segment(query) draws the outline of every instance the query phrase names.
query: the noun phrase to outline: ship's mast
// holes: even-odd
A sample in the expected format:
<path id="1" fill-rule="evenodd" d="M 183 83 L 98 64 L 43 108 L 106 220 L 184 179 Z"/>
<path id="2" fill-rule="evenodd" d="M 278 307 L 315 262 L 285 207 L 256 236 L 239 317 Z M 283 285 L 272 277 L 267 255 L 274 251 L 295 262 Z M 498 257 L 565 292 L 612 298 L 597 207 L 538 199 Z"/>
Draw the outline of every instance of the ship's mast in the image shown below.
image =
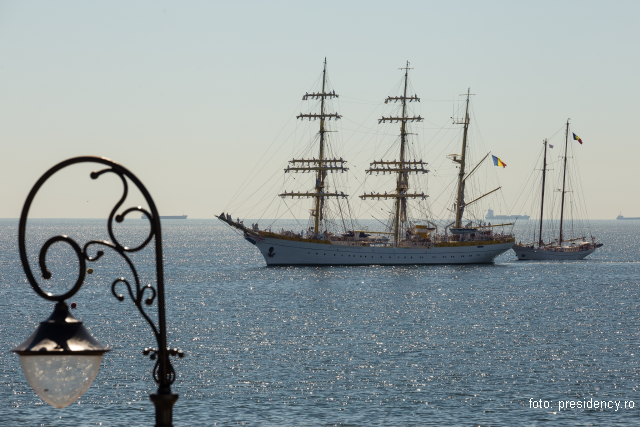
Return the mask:
<path id="1" fill-rule="evenodd" d="M 400 156 L 399 161 L 375 161 L 370 163 L 370 168 L 365 171 L 370 174 L 389 173 L 397 173 L 396 193 L 373 193 L 360 195 L 361 199 L 372 198 L 370 199 L 391 198 L 395 199 L 395 211 L 393 222 L 394 245 L 398 246 L 400 239 L 401 223 L 406 220 L 406 198 L 420 198 L 424 200 L 427 196 L 423 193 L 408 193 L 408 174 L 413 173 L 428 173 L 425 167 L 427 163 L 420 160 L 406 160 L 407 126 L 407 121 L 418 122 L 423 121 L 422 116 L 407 116 L 407 102 L 419 102 L 417 95 L 407 96 L 408 84 L 409 60 L 405 67 L 400 69 L 405 71 L 403 96 L 386 97 L 385 103 L 402 101 L 402 116 L 381 117 L 377 123 L 394 122 L 401 122 L 400 139 Z"/>
<path id="2" fill-rule="evenodd" d="M 543 246 L 542 230 L 543 224 L 543 218 L 544 196 L 545 188 L 546 166 L 546 161 L 547 147 L 548 143 L 545 138 L 544 145 L 544 153 L 542 183 L 541 207 L 540 219 L 539 240 L 539 244 L 538 242 L 539 248 Z"/>
<path id="3" fill-rule="evenodd" d="M 560 246 L 562 245 L 563 237 L 562 230 L 563 232 L 563 218 L 564 204 L 565 192 L 566 172 L 567 158 L 568 138 L 569 120 L 568 118 L 566 125 L 565 151 L 564 162 L 563 179 L 563 183 L 561 201 L 560 229 L 559 232 L 559 241 L 558 245 Z"/>
<path id="4" fill-rule="evenodd" d="M 456 205 L 456 211 L 455 228 L 461 228 L 464 209 L 464 191 L 465 181 L 464 177 L 465 173 L 466 151 L 467 143 L 468 126 L 470 121 L 469 116 L 469 110 L 470 88 L 469 88 L 467 93 L 465 118 L 463 123 L 464 127 L 462 149 L 460 160 L 456 160 L 460 165 L 457 200 Z"/>
<path id="5" fill-rule="evenodd" d="M 299 197 L 315 198 L 315 208 L 311 211 L 314 224 L 314 233 L 317 237 L 320 230 L 320 222 L 324 219 L 323 212 L 325 199 L 330 197 L 347 198 L 347 194 L 335 192 L 325 192 L 325 179 L 328 172 L 344 172 L 349 170 L 345 166 L 346 161 L 341 158 L 326 158 L 326 139 L 325 120 L 337 120 L 343 117 L 336 113 L 326 113 L 326 99 L 340 97 L 333 91 L 327 93 L 327 62 L 325 57 L 323 69 L 322 92 L 316 93 L 307 93 L 301 98 L 304 100 L 321 99 L 320 114 L 311 113 L 307 114 L 300 113 L 296 118 L 303 120 L 320 120 L 320 129 L 319 158 L 308 159 L 302 158 L 289 160 L 289 166 L 285 169 L 285 173 L 294 172 L 315 173 L 316 180 L 313 192 L 286 192 L 278 195 L 282 197 L 301 198 Z"/>
<path id="6" fill-rule="evenodd" d="M 407 65 L 405 68 L 405 78 L 403 95 L 402 100 L 402 113 L 401 130 L 400 163 L 404 165 L 406 136 L 406 109 L 409 62 L 407 60 Z M 394 231 L 394 240 L 397 244 L 399 240 L 399 233 L 401 216 L 406 220 L 406 198 L 396 198 L 395 202 L 396 208 Z M 397 185 L 396 191 L 398 195 L 405 193 L 408 189 L 408 174 L 405 172 L 398 172 Z"/>
<path id="7" fill-rule="evenodd" d="M 319 195 L 323 192 L 324 186 L 324 180 L 326 176 L 326 172 L 323 168 L 324 164 L 324 143 L 325 131 L 324 127 L 325 97 L 321 97 L 320 136 L 319 159 L 319 168 L 317 172 L 316 185 L 316 191 Z M 318 234 L 319 228 L 319 223 L 323 218 L 322 212 L 324 207 L 324 197 L 317 195 L 316 199 L 314 215 L 314 230 L 315 234 Z M 323 72 L 323 76 L 322 93 L 325 93 L 326 83 L 326 59 L 325 57 Z"/>

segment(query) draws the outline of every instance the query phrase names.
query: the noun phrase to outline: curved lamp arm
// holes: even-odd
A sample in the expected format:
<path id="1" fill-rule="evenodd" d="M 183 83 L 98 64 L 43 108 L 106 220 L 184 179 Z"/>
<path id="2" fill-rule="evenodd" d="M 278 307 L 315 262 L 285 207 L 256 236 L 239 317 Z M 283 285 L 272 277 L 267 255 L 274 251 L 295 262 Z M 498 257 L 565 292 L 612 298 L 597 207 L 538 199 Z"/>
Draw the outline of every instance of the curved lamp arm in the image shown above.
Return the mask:
<path id="1" fill-rule="evenodd" d="M 153 376 L 159 387 L 157 392 L 150 396 L 156 407 L 156 426 L 172 426 L 172 408 L 179 395 L 171 393 L 171 385 L 175 380 L 175 374 L 168 355 L 183 357 L 182 351 L 167 348 L 167 344 L 161 228 L 160 218 L 155 204 L 147 189 L 135 175 L 119 164 L 103 157 L 82 156 L 68 159 L 52 167 L 38 180 L 29 193 L 22 210 L 19 225 L 18 240 L 20 256 L 24 270 L 29 282 L 37 294 L 45 299 L 62 303 L 78 292 L 84 282 L 87 262 L 95 262 L 105 253 L 99 249 L 93 257 L 88 254 L 91 246 L 107 247 L 117 252 L 126 262 L 134 278 L 133 285 L 123 278 L 114 279 L 111 287 L 112 293 L 120 302 L 126 298 L 117 293 L 116 289 L 121 283 L 138 310 L 149 324 L 157 342 L 157 349 L 145 349 L 143 353 L 156 361 L 153 371 Z M 26 227 L 29 210 L 38 191 L 52 175 L 69 166 L 81 163 L 96 163 L 102 165 L 103 169 L 91 173 L 90 178 L 97 179 L 105 173 L 113 173 L 119 177 L 123 186 L 123 194 L 109 214 L 107 228 L 111 241 L 92 240 L 85 243 L 82 247 L 70 237 L 63 235 L 55 236 L 47 240 L 39 251 L 39 266 L 41 277 L 46 280 L 52 278 L 52 272 L 46 268 L 46 255 L 48 250 L 54 243 L 65 243 L 73 249 L 78 259 L 79 274 L 75 283 L 69 291 L 60 295 L 54 295 L 43 290 L 36 279 L 29 263 L 26 250 Z M 117 239 L 113 231 L 113 221 L 120 223 L 131 211 L 145 214 L 150 223 L 150 232 L 142 244 L 133 248 L 123 246 Z M 141 286 L 138 274 L 128 254 L 144 249 L 151 241 L 155 240 L 156 276 L 156 288 L 151 285 Z M 132 207 L 118 213 L 128 194 L 128 181 L 132 182 L 140 191 L 148 204 L 150 213 L 140 207 Z M 156 326 L 144 309 L 144 305 L 151 305 L 157 297 L 158 307 L 158 322 Z"/>

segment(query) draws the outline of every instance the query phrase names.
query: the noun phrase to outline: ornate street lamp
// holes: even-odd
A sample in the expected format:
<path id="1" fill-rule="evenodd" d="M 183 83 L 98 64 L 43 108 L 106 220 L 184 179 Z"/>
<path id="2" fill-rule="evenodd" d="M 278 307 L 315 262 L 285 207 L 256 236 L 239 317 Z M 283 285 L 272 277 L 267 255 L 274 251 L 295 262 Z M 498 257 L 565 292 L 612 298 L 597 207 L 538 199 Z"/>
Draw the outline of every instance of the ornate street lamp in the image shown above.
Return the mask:
<path id="1" fill-rule="evenodd" d="M 88 250 L 92 246 L 108 247 L 117 252 L 128 264 L 135 281 L 133 286 L 123 277 L 114 280 L 111 286 L 112 293 L 121 302 L 126 298 L 116 292 L 116 285 L 123 284 L 136 307 L 149 324 L 156 339 L 157 348 L 147 348 L 142 352 L 156 362 L 153 371 L 153 377 L 159 387 L 150 397 L 156 408 L 156 427 L 172 427 L 172 409 L 179 395 L 171 392 L 171 386 L 175 379 L 175 373 L 169 359 L 169 355 L 183 357 L 182 351 L 167 348 L 162 253 L 161 225 L 158 211 L 148 191 L 138 178 L 121 165 L 103 157 L 83 156 L 66 160 L 49 169 L 37 182 L 31 190 L 23 207 L 19 225 L 19 248 L 22 265 L 29 282 L 37 294 L 43 298 L 56 303 L 53 314 L 43 322 L 27 340 L 11 351 L 19 354 L 23 370 L 28 381 L 36 393 L 45 401 L 55 407 L 62 408 L 77 400 L 90 386 L 97 374 L 103 354 L 110 350 L 92 337 L 80 322 L 71 315 L 65 301 L 78 292 L 84 282 L 87 261 L 95 262 L 105 253 L 100 249 L 91 257 Z M 105 169 L 91 173 L 91 178 L 96 179 L 105 173 L 112 173 L 120 177 L 123 185 L 123 195 L 109 214 L 107 228 L 111 241 L 91 240 L 81 247 L 73 239 L 63 235 L 55 236 L 46 241 L 39 253 L 39 267 L 43 279 L 50 279 L 53 275 L 46 267 L 46 253 L 54 243 L 67 243 L 78 257 L 79 271 L 78 277 L 72 289 L 61 295 L 54 295 L 41 289 L 31 269 L 26 250 L 26 226 L 29 209 L 38 191 L 51 176 L 65 167 L 80 163 L 95 163 L 106 165 Z M 131 211 L 145 214 L 150 222 L 150 233 L 142 244 L 133 248 L 122 246 L 115 237 L 112 227 L 114 220 L 120 224 Z M 156 271 L 156 288 L 151 285 L 141 286 L 138 274 L 128 254 L 142 250 L 154 239 L 155 243 Z M 128 179 L 138 188 L 148 204 L 150 212 L 138 207 L 129 208 L 118 214 L 118 210 L 126 199 L 128 192 Z M 151 305 L 157 297 L 159 323 L 154 323 L 145 311 L 143 304 Z"/>

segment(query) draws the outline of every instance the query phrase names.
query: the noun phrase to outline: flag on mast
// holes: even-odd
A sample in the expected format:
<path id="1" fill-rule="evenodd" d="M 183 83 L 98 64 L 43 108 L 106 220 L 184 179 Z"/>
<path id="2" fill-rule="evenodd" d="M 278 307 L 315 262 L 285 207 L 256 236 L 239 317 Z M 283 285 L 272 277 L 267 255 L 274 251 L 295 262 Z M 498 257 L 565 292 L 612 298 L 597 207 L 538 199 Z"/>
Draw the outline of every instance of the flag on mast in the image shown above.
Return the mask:
<path id="1" fill-rule="evenodd" d="M 502 166 L 503 168 L 507 166 L 507 164 L 502 161 L 502 160 L 497 157 L 492 155 L 493 162 L 495 166 Z"/>
<path id="2" fill-rule="evenodd" d="M 573 135 L 573 139 L 578 141 L 581 145 L 583 142 L 580 137 L 578 137 L 574 132 Z"/>

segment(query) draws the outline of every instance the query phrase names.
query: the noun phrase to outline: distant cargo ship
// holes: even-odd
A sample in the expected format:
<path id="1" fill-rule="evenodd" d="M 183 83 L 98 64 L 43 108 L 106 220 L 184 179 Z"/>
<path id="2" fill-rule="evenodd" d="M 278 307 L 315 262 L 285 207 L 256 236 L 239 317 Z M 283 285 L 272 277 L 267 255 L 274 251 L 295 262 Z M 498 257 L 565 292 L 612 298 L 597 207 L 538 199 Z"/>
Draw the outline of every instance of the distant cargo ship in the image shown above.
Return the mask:
<path id="1" fill-rule="evenodd" d="M 619 220 L 640 220 L 640 217 L 625 217 L 621 215 L 621 212 L 617 217 L 616 219 Z"/>
<path id="2" fill-rule="evenodd" d="M 160 219 L 187 219 L 187 215 L 181 215 L 179 216 L 160 216 Z M 147 216 L 144 213 L 141 217 L 141 219 L 146 219 Z"/>
<path id="3" fill-rule="evenodd" d="M 492 209 L 488 209 L 487 215 L 486 215 L 485 219 L 490 220 L 517 220 L 515 219 L 527 220 L 531 217 L 527 215 L 494 215 L 494 211 Z"/>

